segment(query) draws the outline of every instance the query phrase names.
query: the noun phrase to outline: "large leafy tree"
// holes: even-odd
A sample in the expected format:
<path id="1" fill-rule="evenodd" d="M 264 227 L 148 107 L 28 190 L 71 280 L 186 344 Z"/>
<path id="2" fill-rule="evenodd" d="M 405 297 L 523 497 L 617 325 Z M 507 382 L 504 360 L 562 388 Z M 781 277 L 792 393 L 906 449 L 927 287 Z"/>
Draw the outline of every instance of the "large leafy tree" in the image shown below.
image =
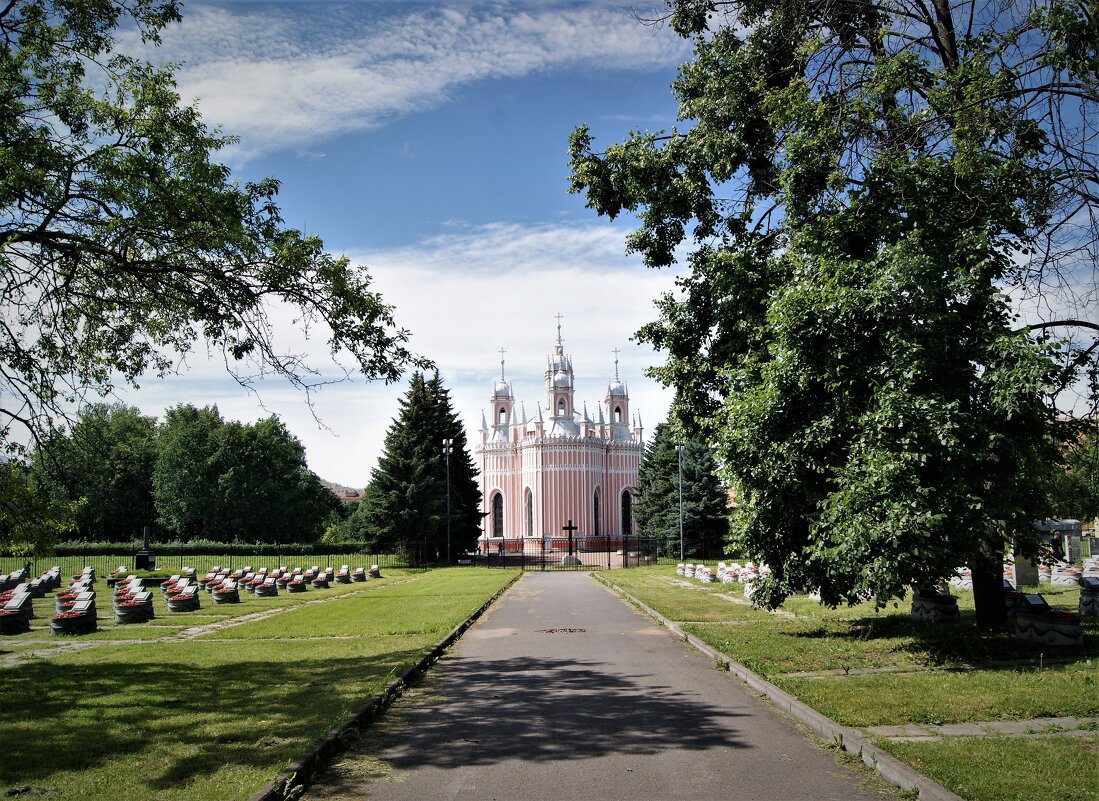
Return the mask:
<path id="1" fill-rule="evenodd" d="M 657 425 L 645 451 L 638 473 L 638 497 L 635 510 L 639 536 L 659 539 L 660 553 L 678 557 L 680 553 L 680 452 L 676 450 L 678 439 L 669 423 L 662 423 Z M 728 497 L 719 480 L 717 467 L 712 450 L 704 444 L 687 442 L 682 448 L 682 496 L 683 552 L 686 557 L 701 557 L 721 547 L 729 531 Z"/>
<path id="2" fill-rule="evenodd" d="M 325 525 L 342 505 L 334 493 L 322 485 L 318 477 L 307 468 L 304 447 L 277 418 L 272 416 L 251 425 L 228 421 L 217 431 L 217 449 L 213 457 L 217 475 L 216 496 L 219 504 L 206 526 L 243 541 L 268 542 L 311 542 L 320 540 Z"/>
<path id="3" fill-rule="evenodd" d="M 76 518 L 76 533 L 83 538 L 107 541 L 129 541 L 141 535 L 143 527 L 153 524 L 156 516 L 153 498 L 153 475 L 157 457 L 157 424 L 155 418 L 142 415 L 138 409 L 121 404 L 95 404 L 85 409 L 69 434 L 57 432 L 34 454 L 33 475 L 36 485 L 51 498 L 58 501 L 82 502 Z"/>
<path id="4" fill-rule="evenodd" d="M 695 40 L 695 56 L 673 84 L 685 129 L 635 135 L 598 153 L 587 127 L 574 132 L 571 142 L 573 191 L 586 191 L 589 205 L 609 216 L 636 210 L 641 225 L 627 240 L 653 266 L 670 265 L 680 244 L 693 240 L 681 294 L 660 300 L 661 317 L 640 336 L 669 353 L 657 376 L 677 389 L 676 417 L 714 443 L 742 497 L 733 525 L 736 541 L 774 570 L 756 598 L 773 607 L 790 593 L 817 586 L 828 603 L 851 602 L 872 592 L 880 602 L 967 564 L 973 567 L 979 620 L 990 625 L 1002 617 L 998 564 L 1008 541 L 1032 548 L 1031 521 L 1046 514 L 1046 478 L 1056 457 L 1052 392 L 1073 386 L 1080 368 L 1095 360 L 1096 341 L 1067 335 L 1099 330 L 1088 302 L 1096 269 L 1096 127 L 1099 25 L 1093 6 L 1072 2 L 818 2 L 814 0 L 678 0 L 667 18 L 678 32 Z M 1037 297 L 1045 309 L 1083 300 L 1066 318 L 1017 320 L 1012 302 Z M 1043 341 L 1054 331 L 1067 336 L 1060 342 Z"/>
<path id="5" fill-rule="evenodd" d="M 160 427 L 158 438 L 158 455 L 153 475 L 154 495 L 159 524 L 186 540 L 208 535 L 215 538 L 221 533 L 213 531 L 211 526 L 220 516 L 218 486 L 221 466 L 218 462 L 219 432 L 224 422 L 216 406 L 200 409 L 187 403 L 167 409 Z"/>
<path id="6" fill-rule="evenodd" d="M 0 445 L 12 452 L 44 444 L 46 434 L 89 394 L 106 394 L 116 383 L 135 385 L 142 375 L 173 372 L 198 341 L 223 351 L 230 370 L 243 384 L 272 373 L 306 389 L 351 375 L 339 361 L 324 373 L 277 339 L 272 310 L 283 306 L 295 316 L 295 328 L 326 337 L 334 359 L 344 358 L 366 377 L 394 380 L 414 358 L 405 348 L 406 332 L 394 326 L 390 307 L 371 289 L 367 272 L 325 251 L 320 240 L 284 226 L 276 201 L 278 182 L 239 183 L 211 156 L 233 139 L 206 127 L 194 107 L 181 104 L 170 71 L 115 50 L 119 29 L 136 30 L 147 44 L 156 44 L 164 27 L 180 19 L 179 0 L 16 0 L 0 3 L 0 394 Z"/>
<path id="7" fill-rule="evenodd" d="M 158 457 L 154 474 L 155 499 L 161 525 L 185 538 L 205 537 L 225 541 L 285 543 L 318 541 L 331 518 L 339 513 L 340 502 L 306 466 L 304 447 L 275 416 L 250 424 L 223 420 L 216 407 L 200 409 L 185 404 L 168 410 L 160 432 Z"/>
<path id="8" fill-rule="evenodd" d="M 464 427 L 453 409 L 449 394 L 437 372 L 429 378 L 417 371 L 412 377 L 408 391 L 400 402 L 399 410 L 386 435 L 384 451 L 372 473 L 362 501 L 344 526 L 349 536 L 365 541 L 382 550 L 403 548 L 422 552 L 425 559 L 432 561 L 447 558 L 447 464 L 442 441 L 453 440 L 449 461 L 450 507 L 450 548 L 452 556 L 473 548 L 480 533 L 480 491 L 476 480 L 477 470 L 468 449 Z"/>

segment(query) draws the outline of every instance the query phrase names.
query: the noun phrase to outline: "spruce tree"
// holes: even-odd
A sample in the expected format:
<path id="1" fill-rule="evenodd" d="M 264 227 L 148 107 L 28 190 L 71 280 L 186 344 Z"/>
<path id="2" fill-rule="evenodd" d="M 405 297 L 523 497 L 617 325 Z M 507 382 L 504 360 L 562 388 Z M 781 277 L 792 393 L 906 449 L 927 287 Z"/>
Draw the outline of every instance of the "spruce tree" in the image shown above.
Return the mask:
<path id="1" fill-rule="evenodd" d="M 640 537 L 657 538 L 661 555 L 678 557 L 680 552 L 679 513 L 680 470 L 676 435 L 670 425 L 662 423 L 657 425 L 638 471 L 638 498 L 635 511 Z M 687 442 L 683 451 L 682 470 L 683 536 L 685 555 L 697 558 L 711 553 L 722 544 L 728 532 L 727 496 L 717 476 L 717 467 L 711 450 L 704 444 Z"/>
<path id="2" fill-rule="evenodd" d="M 476 480 L 477 471 L 469 453 L 464 429 L 452 407 L 448 389 L 444 388 L 437 372 L 430 379 L 416 371 L 387 434 L 383 452 L 372 474 L 362 502 L 344 527 L 346 532 L 356 534 L 377 550 L 405 550 L 428 561 L 446 560 L 447 554 L 447 461 L 443 449 L 444 439 L 453 440 L 449 463 L 450 491 L 450 551 L 454 556 L 473 547 L 480 532 L 480 493 Z"/>

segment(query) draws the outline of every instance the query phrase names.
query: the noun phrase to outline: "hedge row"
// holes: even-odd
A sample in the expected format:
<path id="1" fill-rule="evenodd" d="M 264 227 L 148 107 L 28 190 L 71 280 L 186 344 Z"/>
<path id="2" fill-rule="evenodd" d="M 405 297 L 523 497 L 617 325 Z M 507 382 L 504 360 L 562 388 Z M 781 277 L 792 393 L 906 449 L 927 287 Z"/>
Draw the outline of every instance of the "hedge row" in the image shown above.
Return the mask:
<path id="1" fill-rule="evenodd" d="M 209 541 L 151 543 L 150 548 L 158 557 L 200 555 L 212 553 L 239 556 L 281 556 L 310 555 L 320 553 L 336 555 L 370 553 L 374 549 L 365 543 L 344 542 L 338 543 L 322 543 L 270 544 L 220 543 Z M 130 543 L 92 542 L 70 542 L 60 543 L 51 550 L 50 554 L 59 557 L 92 555 L 130 557 L 143 546 L 139 540 Z M 9 557 L 14 555 L 9 551 L 0 549 L 0 556 Z"/>

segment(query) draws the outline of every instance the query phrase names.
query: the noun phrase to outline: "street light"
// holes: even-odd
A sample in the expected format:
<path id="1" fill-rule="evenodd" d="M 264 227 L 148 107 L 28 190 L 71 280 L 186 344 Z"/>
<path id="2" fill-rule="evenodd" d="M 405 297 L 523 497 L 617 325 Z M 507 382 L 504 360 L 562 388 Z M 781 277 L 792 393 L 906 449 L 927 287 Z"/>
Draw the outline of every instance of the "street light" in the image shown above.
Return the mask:
<path id="1" fill-rule="evenodd" d="M 683 466 L 683 453 L 685 446 L 681 444 L 674 445 L 678 455 L 678 471 L 679 479 L 678 483 L 679 499 L 679 526 L 680 548 L 680 562 L 684 561 L 684 545 L 683 522 L 683 496 L 682 492 Z"/>
<path id="2" fill-rule="evenodd" d="M 451 539 L 450 484 L 449 463 L 450 455 L 453 449 L 453 445 L 454 439 L 445 437 L 442 441 L 442 446 L 446 461 L 446 518 L 447 540 L 447 564 L 451 565 Z"/>

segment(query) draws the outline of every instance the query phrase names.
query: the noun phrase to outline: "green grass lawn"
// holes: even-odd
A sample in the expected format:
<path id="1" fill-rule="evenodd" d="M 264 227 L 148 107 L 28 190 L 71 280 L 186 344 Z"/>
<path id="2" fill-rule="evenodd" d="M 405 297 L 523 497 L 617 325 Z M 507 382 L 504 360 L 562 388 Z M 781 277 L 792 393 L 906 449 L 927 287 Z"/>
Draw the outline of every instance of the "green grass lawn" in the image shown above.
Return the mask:
<path id="1" fill-rule="evenodd" d="M 1099 762 L 1099 738 L 1054 736 L 1046 738 L 1025 740 L 1003 737 L 973 738 L 951 738 L 935 743 L 888 743 L 882 747 L 926 775 L 930 775 L 953 792 L 964 798 L 985 801 L 1095 801 L 1097 790 L 1097 766 Z"/>
<path id="2" fill-rule="evenodd" d="M 856 727 L 910 723 L 939 724 L 1070 716 L 1099 717 L 1099 622 L 1085 622 L 1085 648 L 1069 652 L 1015 642 L 1012 632 L 982 632 L 974 625 L 972 592 L 957 590 L 962 623 L 935 625 L 912 620 L 908 614 L 910 601 L 898 601 L 876 611 L 872 603 L 832 611 L 805 597 L 789 598 L 780 615 L 741 606 L 730 615 L 731 599 L 743 598 L 741 585 L 703 584 L 676 576 L 672 565 L 603 573 L 602 578 L 632 594 L 714 648 L 771 681 L 839 723 Z M 1031 771 L 1035 759 L 1057 767 L 1053 741 L 1016 738 L 949 738 L 940 743 L 881 743 L 885 748 L 968 799 L 1093 798 L 1095 791 L 1095 758 L 1099 737 L 1060 737 L 1057 746 L 1071 753 L 1064 760 L 1066 771 L 1041 792 L 1030 792 L 1048 771 Z M 1027 591 L 1040 591 L 1054 608 L 1075 612 L 1079 589 L 1044 586 Z"/>
<path id="3" fill-rule="evenodd" d="M 36 630 L 0 641 L 0 659 L 11 659 L 28 650 L 45 655 L 27 655 L 0 670 L 0 792 L 21 791 L 20 798 L 116 799 L 120 797 L 211 799 L 245 799 L 441 639 L 443 635 L 514 577 L 514 571 L 457 568 L 412 574 L 388 570 L 386 579 L 267 599 L 242 595 L 243 604 L 214 607 L 206 594 L 200 612 L 171 614 L 157 598 L 156 619 L 149 624 L 114 625 L 110 612 L 110 597 L 104 585 L 98 599 L 100 632 L 82 637 L 60 637 L 43 632 L 53 597 L 36 601 Z M 192 626 L 232 622 L 245 615 L 280 610 L 265 619 L 180 636 Z"/>

